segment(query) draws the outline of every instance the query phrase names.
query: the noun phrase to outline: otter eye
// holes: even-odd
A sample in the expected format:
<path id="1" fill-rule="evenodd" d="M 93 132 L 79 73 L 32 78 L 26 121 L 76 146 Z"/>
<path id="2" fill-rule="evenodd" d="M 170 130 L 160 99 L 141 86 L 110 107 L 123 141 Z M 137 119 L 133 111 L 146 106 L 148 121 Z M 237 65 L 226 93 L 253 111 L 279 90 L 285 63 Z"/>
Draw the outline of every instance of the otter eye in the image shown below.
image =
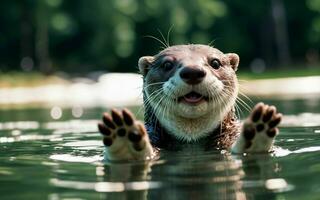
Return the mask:
<path id="1" fill-rule="evenodd" d="M 171 70 L 172 69 L 174 65 L 173 62 L 169 61 L 165 61 L 162 65 L 163 68 L 167 71 Z"/>
<path id="2" fill-rule="evenodd" d="M 219 69 L 221 66 L 221 64 L 219 60 L 217 59 L 213 59 L 210 61 L 210 65 L 215 69 Z"/>

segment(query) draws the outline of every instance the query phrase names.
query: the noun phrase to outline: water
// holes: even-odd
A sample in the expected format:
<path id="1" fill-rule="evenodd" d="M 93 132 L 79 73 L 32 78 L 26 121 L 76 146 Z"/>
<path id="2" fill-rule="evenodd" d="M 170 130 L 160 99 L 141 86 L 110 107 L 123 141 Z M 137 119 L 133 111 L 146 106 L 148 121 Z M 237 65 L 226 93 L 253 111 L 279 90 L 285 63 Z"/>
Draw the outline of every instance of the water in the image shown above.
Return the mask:
<path id="1" fill-rule="evenodd" d="M 100 136 L 97 132 L 96 123 L 105 109 L 101 108 L 81 109 L 83 108 L 63 109 L 57 107 L 38 109 L 0 109 L 0 199 L 138 199 L 288 199 L 319 199 L 320 193 L 320 125 L 319 115 L 320 111 L 319 100 L 265 101 L 277 105 L 286 116 L 281 128 L 281 134 L 277 137 L 276 144 L 277 148 L 273 154 L 243 155 L 231 155 L 227 152 L 219 152 L 215 151 L 203 152 L 193 149 L 177 152 L 162 151 L 158 160 L 146 162 L 107 163 L 102 160 L 103 148 Z"/>

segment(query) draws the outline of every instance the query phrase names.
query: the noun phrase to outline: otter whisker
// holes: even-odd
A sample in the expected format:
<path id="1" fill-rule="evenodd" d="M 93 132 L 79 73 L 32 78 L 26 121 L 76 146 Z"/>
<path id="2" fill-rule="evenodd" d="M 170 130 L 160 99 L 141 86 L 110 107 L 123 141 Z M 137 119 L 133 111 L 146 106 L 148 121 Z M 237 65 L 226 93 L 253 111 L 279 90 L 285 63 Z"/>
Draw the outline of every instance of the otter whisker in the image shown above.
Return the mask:
<path id="1" fill-rule="evenodd" d="M 242 90 L 246 90 L 243 86 L 239 85 L 240 87 L 239 94 L 246 98 L 249 102 L 250 100 L 250 103 L 253 103 L 251 99 L 246 95 L 244 94 L 246 93 L 242 92 Z"/>
<path id="2" fill-rule="evenodd" d="M 157 104 L 153 106 L 151 105 L 152 109 L 151 111 L 153 112 L 151 114 L 153 118 L 152 120 L 156 119 L 156 116 L 159 111 L 158 112 L 158 107 L 159 107 L 162 100 L 163 100 L 164 96 L 162 97 L 161 97 Z M 148 99 L 150 100 L 151 99 L 153 101 L 152 99 L 158 98 L 158 96 L 162 94 L 161 90 L 160 92 L 155 95 L 157 96 L 151 96 L 153 97 Z M 150 101 L 149 100 L 149 104 L 151 104 Z"/>
<path id="3" fill-rule="evenodd" d="M 151 86 L 163 84 L 166 82 L 164 81 L 160 81 L 162 82 L 157 82 L 148 84 L 144 84 L 142 87 L 138 87 L 141 88 L 145 89 Z"/>
<path id="4" fill-rule="evenodd" d="M 235 108 L 235 113 L 237 118 L 240 119 L 242 114 L 242 111 L 237 104 L 236 102 L 234 106 Z"/>
<path id="5" fill-rule="evenodd" d="M 225 98 L 226 99 L 227 99 L 233 96 L 234 94 L 230 91 L 226 90 L 222 90 L 222 95 L 221 96 Z M 222 97 L 221 99 L 223 104 L 226 108 L 228 106 L 226 102 L 228 101 L 223 101 Z"/>
<path id="6" fill-rule="evenodd" d="M 222 91 L 222 95 L 217 97 L 219 98 L 219 100 L 222 105 L 220 109 L 220 114 L 223 107 L 223 111 L 227 106 L 227 101 L 224 101 L 224 99 L 228 98 L 229 95 L 230 97 L 230 93 L 226 92 L 227 91 Z"/>
<path id="7" fill-rule="evenodd" d="M 147 97 L 151 98 L 153 96 L 158 93 L 158 92 L 164 90 L 161 88 L 159 88 L 157 89 L 150 94 L 147 93 L 147 91 L 146 91 L 146 95 L 149 95 Z"/>
<path id="8" fill-rule="evenodd" d="M 148 96 L 146 94 L 146 98 L 145 98 L 144 102 L 146 106 L 151 104 L 149 103 L 151 102 L 156 98 L 161 95 L 162 88 L 160 88 L 154 91 Z M 138 112 L 138 114 L 141 114 L 141 109 L 142 111 L 143 107 L 141 107 Z"/>
<path id="9" fill-rule="evenodd" d="M 146 91 L 147 88 L 151 86 L 160 85 L 166 82 L 157 82 L 155 83 L 148 84 L 146 85 L 141 86 L 143 87 L 138 87 L 137 89 L 141 89 L 142 88 L 141 93 L 140 92 L 139 96 L 143 95 L 143 91 Z"/>
<path id="10" fill-rule="evenodd" d="M 170 45 L 170 34 L 174 26 L 175 25 L 171 25 L 171 26 L 168 31 L 167 34 L 167 43 L 169 47 Z"/>
<path id="11" fill-rule="evenodd" d="M 146 105 L 151 105 L 149 106 L 153 107 L 152 102 L 158 102 L 156 100 L 160 95 L 161 97 L 162 92 L 161 92 L 157 93 L 157 94 L 153 96 L 148 98 L 145 102 Z"/>
<path id="12" fill-rule="evenodd" d="M 210 96 L 211 92 L 210 94 L 209 89 L 208 87 L 205 87 L 205 91 L 208 97 L 208 98 L 210 102 L 211 94 Z"/>
<path id="13" fill-rule="evenodd" d="M 249 81 L 248 80 L 238 79 L 238 82 L 243 82 L 248 83 Z"/>
<path id="14" fill-rule="evenodd" d="M 171 100 L 170 99 L 164 103 L 164 106 L 162 116 L 164 118 L 168 116 L 169 116 L 169 108 Z"/>
<path id="15" fill-rule="evenodd" d="M 162 101 L 165 97 L 164 94 L 158 101 L 156 105 L 154 107 L 155 112 L 157 112 L 158 109 Z"/>
<path id="16" fill-rule="evenodd" d="M 167 44 L 162 41 L 154 36 L 150 35 L 145 35 L 147 36 L 143 36 L 145 37 L 153 39 L 157 41 L 164 46 L 160 47 L 164 49 L 167 48 Z"/>
<path id="17" fill-rule="evenodd" d="M 159 90 L 154 92 L 153 91 L 152 95 L 148 96 L 149 97 L 146 97 L 145 101 L 146 103 L 150 103 L 158 97 L 161 93 L 161 91 Z"/>
<path id="18" fill-rule="evenodd" d="M 164 81 L 159 81 L 161 82 L 150 83 L 145 86 L 155 85 L 162 84 L 166 82 Z"/>
<path id="19" fill-rule="evenodd" d="M 251 110 L 247 110 L 249 109 L 240 102 L 241 101 L 236 100 L 236 104 L 240 107 L 239 108 L 241 107 L 244 108 L 245 111 L 249 112 Z M 242 112 L 242 114 L 243 114 L 243 113 Z"/>
<path id="20" fill-rule="evenodd" d="M 167 42 L 164 36 L 160 30 L 158 28 L 157 30 L 160 34 L 163 40 L 166 45 L 165 47 L 168 48 L 169 47 L 168 40 Z"/>
<path id="21" fill-rule="evenodd" d="M 217 40 L 215 39 L 214 39 L 210 41 L 207 45 L 211 47 L 214 47 L 213 43 Z"/>
<path id="22" fill-rule="evenodd" d="M 250 97 L 249 97 L 244 93 L 240 91 L 239 90 L 239 94 L 244 97 L 249 101 L 251 102 L 249 103 L 253 103 Z"/>
<path id="23" fill-rule="evenodd" d="M 253 104 L 253 102 L 248 96 L 243 93 L 239 91 L 239 99 L 241 95 L 242 97 L 246 98 L 245 99 L 249 101 L 250 104 Z M 244 100 L 243 99 L 243 101 L 244 101 Z M 250 109 L 251 109 L 251 108 L 250 107 Z"/>
<path id="24" fill-rule="evenodd" d="M 238 96 L 237 98 L 237 102 L 239 102 L 243 107 L 244 105 L 244 108 L 248 111 L 252 110 L 251 109 L 251 107 L 243 100 Z"/>
<path id="25" fill-rule="evenodd" d="M 144 91 L 145 90 L 150 87 L 152 86 L 164 84 L 166 82 L 157 82 L 155 83 L 154 83 L 143 86 Z"/>
<path id="26" fill-rule="evenodd" d="M 154 114 L 155 116 L 158 115 L 160 116 L 161 114 L 162 108 L 160 108 L 160 104 L 161 105 L 163 100 L 166 96 L 165 95 L 161 97 L 159 101 L 154 108 Z"/>

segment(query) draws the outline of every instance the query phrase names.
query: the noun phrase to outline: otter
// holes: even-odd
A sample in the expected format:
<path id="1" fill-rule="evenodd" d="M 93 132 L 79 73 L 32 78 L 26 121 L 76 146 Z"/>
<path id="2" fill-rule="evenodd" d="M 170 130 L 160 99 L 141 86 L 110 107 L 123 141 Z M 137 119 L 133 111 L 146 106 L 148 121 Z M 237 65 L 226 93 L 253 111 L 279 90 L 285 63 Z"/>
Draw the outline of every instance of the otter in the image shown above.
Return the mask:
<path id="1" fill-rule="evenodd" d="M 156 152 L 155 148 L 163 148 L 171 150 L 178 150 L 189 145 L 195 145 L 204 149 L 225 149 L 235 153 L 252 152 L 269 152 L 275 137 L 279 131 L 277 127 L 281 120 L 282 114 L 277 112 L 276 108 L 259 102 L 253 109 L 249 117 L 241 124 L 235 113 L 235 106 L 238 95 L 238 82 L 236 73 L 239 63 L 239 56 L 234 53 L 224 53 L 214 47 L 198 44 L 190 44 L 188 45 L 177 45 L 166 48 L 154 56 L 145 56 L 140 58 L 138 62 L 140 72 L 143 77 L 143 94 L 145 113 L 144 118 L 145 124 L 135 119 L 134 115 L 127 109 L 120 111 L 112 108 L 111 113 L 104 113 L 102 120 L 98 125 L 99 130 L 103 137 L 103 142 L 106 147 L 106 158 L 110 160 L 126 160 L 149 159 L 153 157 Z"/>

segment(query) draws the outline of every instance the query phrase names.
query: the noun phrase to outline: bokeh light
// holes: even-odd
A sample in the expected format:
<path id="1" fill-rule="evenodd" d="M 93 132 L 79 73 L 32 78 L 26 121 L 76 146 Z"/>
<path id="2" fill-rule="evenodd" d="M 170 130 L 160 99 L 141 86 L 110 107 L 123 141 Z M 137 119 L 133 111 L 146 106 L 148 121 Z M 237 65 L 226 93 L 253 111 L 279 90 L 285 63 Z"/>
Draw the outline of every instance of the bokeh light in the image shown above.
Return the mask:
<path id="1" fill-rule="evenodd" d="M 84 111 L 82 107 L 78 106 L 76 106 L 72 108 L 72 114 L 75 118 L 79 118 L 83 115 Z"/>
<path id="2" fill-rule="evenodd" d="M 61 107 L 55 106 L 51 108 L 50 114 L 52 118 L 52 119 L 57 120 L 61 118 L 63 113 L 62 114 L 62 110 Z"/>

